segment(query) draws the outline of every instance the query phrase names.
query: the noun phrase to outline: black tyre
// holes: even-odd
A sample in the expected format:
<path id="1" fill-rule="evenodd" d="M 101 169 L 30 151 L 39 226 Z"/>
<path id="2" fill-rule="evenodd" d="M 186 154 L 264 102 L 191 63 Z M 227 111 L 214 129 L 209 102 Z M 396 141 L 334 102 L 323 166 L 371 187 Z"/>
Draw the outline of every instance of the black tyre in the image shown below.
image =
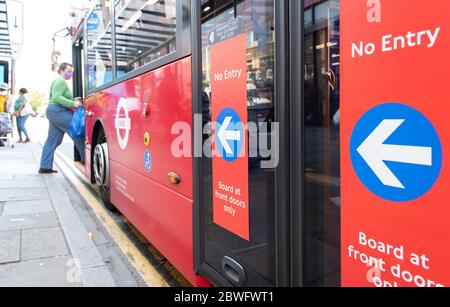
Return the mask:
<path id="1" fill-rule="evenodd" d="M 108 146 L 106 137 L 103 131 L 101 131 L 98 136 L 97 140 L 97 144 L 94 149 L 93 162 L 93 169 L 94 173 L 95 181 L 99 188 L 100 194 L 103 202 L 106 208 L 111 211 L 116 212 L 117 210 L 115 206 L 111 203 L 110 198 L 110 164 Z"/>

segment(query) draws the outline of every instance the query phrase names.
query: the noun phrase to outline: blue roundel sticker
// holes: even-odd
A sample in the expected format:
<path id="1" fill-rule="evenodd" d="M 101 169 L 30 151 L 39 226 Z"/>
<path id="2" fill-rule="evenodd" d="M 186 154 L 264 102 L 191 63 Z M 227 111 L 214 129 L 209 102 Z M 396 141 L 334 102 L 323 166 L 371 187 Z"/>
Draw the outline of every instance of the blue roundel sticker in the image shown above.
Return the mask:
<path id="1" fill-rule="evenodd" d="M 244 134 L 244 127 L 238 114 L 236 111 L 230 108 L 226 108 L 220 113 L 216 122 L 215 135 L 215 140 L 217 149 L 219 154 L 222 158 L 228 162 L 233 162 L 239 157 L 241 153 L 243 148 Z"/>
<path id="2" fill-rule="evenodd" d="M 371 192 L 384 199 L 396 202 L 406 202 L 420 198 L 432 188 L 440 176 L 443 158 L 441 141 L 437 132 L 432 123 L 421 113 L 412 107 L 397 103 L 387 103 L 373 108 L 363 115 L 356 125 L 352 133 L 350 144 L 350 151 L 353 167 L 357 175 L 362 182 Z"/>
<path id="3" fill-rule="evenodd" d="M 150 152 L 147 149 L 145 152 L 144 159 L 144 163 L 146 171 L 146 172 L 150 173 L 152 165 L 152 160 Z"/>

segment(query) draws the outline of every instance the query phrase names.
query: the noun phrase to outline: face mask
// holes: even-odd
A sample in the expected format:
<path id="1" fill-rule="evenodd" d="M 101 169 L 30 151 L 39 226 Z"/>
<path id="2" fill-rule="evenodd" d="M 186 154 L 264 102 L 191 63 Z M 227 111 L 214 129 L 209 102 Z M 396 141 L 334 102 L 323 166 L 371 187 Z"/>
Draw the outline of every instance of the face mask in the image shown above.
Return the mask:
<path id="1" fill-rule="evenodd" d="M 73 76 L 73 72 L 67 71 L 64 73 L 64 78 L 67 80 L 71 79 Z"/>

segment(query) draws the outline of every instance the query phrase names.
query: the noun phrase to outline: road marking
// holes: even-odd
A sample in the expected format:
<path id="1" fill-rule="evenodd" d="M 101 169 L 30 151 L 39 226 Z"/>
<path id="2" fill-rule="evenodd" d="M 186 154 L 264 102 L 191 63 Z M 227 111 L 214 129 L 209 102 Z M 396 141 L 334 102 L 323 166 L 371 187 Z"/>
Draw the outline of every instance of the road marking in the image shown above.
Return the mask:
<path id="1" fill-rule="evenodd" d="M 168 283 L 139 250 L 134 244 L 123 232 L 117 224 L 111 217 L 101 203 L 86 186 L 87 180 L 83 181 L 74 174 L 74 172 L 81 172 L 73 166 L 70 166 L 74 163 L 63 154 L 57 151 L 55 157 L 55 161 L 59 168 L 80 193 L 92 210 L 97 218 L 106 229 L 122 252 L 147 284 L 152 287 L 169 287 Z"/>

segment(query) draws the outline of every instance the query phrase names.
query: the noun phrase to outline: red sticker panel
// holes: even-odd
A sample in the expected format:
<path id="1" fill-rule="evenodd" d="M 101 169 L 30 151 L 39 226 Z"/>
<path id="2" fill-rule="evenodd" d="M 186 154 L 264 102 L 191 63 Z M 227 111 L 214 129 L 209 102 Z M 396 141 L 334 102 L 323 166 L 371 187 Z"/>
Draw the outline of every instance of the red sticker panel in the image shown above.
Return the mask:
<path id="1" fill-rule="evenodd" d="M 211 66 L 212 118 L 214 125 L 213 188 L 213 213 L 214 223 L 246 240 L 250 240 L 249 228 L 248 161 L 248 141 L 245 128 L 247 124 L 247 103 L 246 34 L 244 33 L 211 46 Z"/>
<path id="2" fill-rule="evenodd" d="M 342 221 L 342 286 L 409 287 L 425 287 L 450 286 L 450 266 L 448 262 L 450 255 L 450 208 L 449 204 L 450 160 L 446 159 L 450 137 L 448 88 L 450 65 L 450 35 L 449 0 L 424 1 L 420 0 L 373 1 L 359 0 L 341 0 L 341 82 Z"/>

